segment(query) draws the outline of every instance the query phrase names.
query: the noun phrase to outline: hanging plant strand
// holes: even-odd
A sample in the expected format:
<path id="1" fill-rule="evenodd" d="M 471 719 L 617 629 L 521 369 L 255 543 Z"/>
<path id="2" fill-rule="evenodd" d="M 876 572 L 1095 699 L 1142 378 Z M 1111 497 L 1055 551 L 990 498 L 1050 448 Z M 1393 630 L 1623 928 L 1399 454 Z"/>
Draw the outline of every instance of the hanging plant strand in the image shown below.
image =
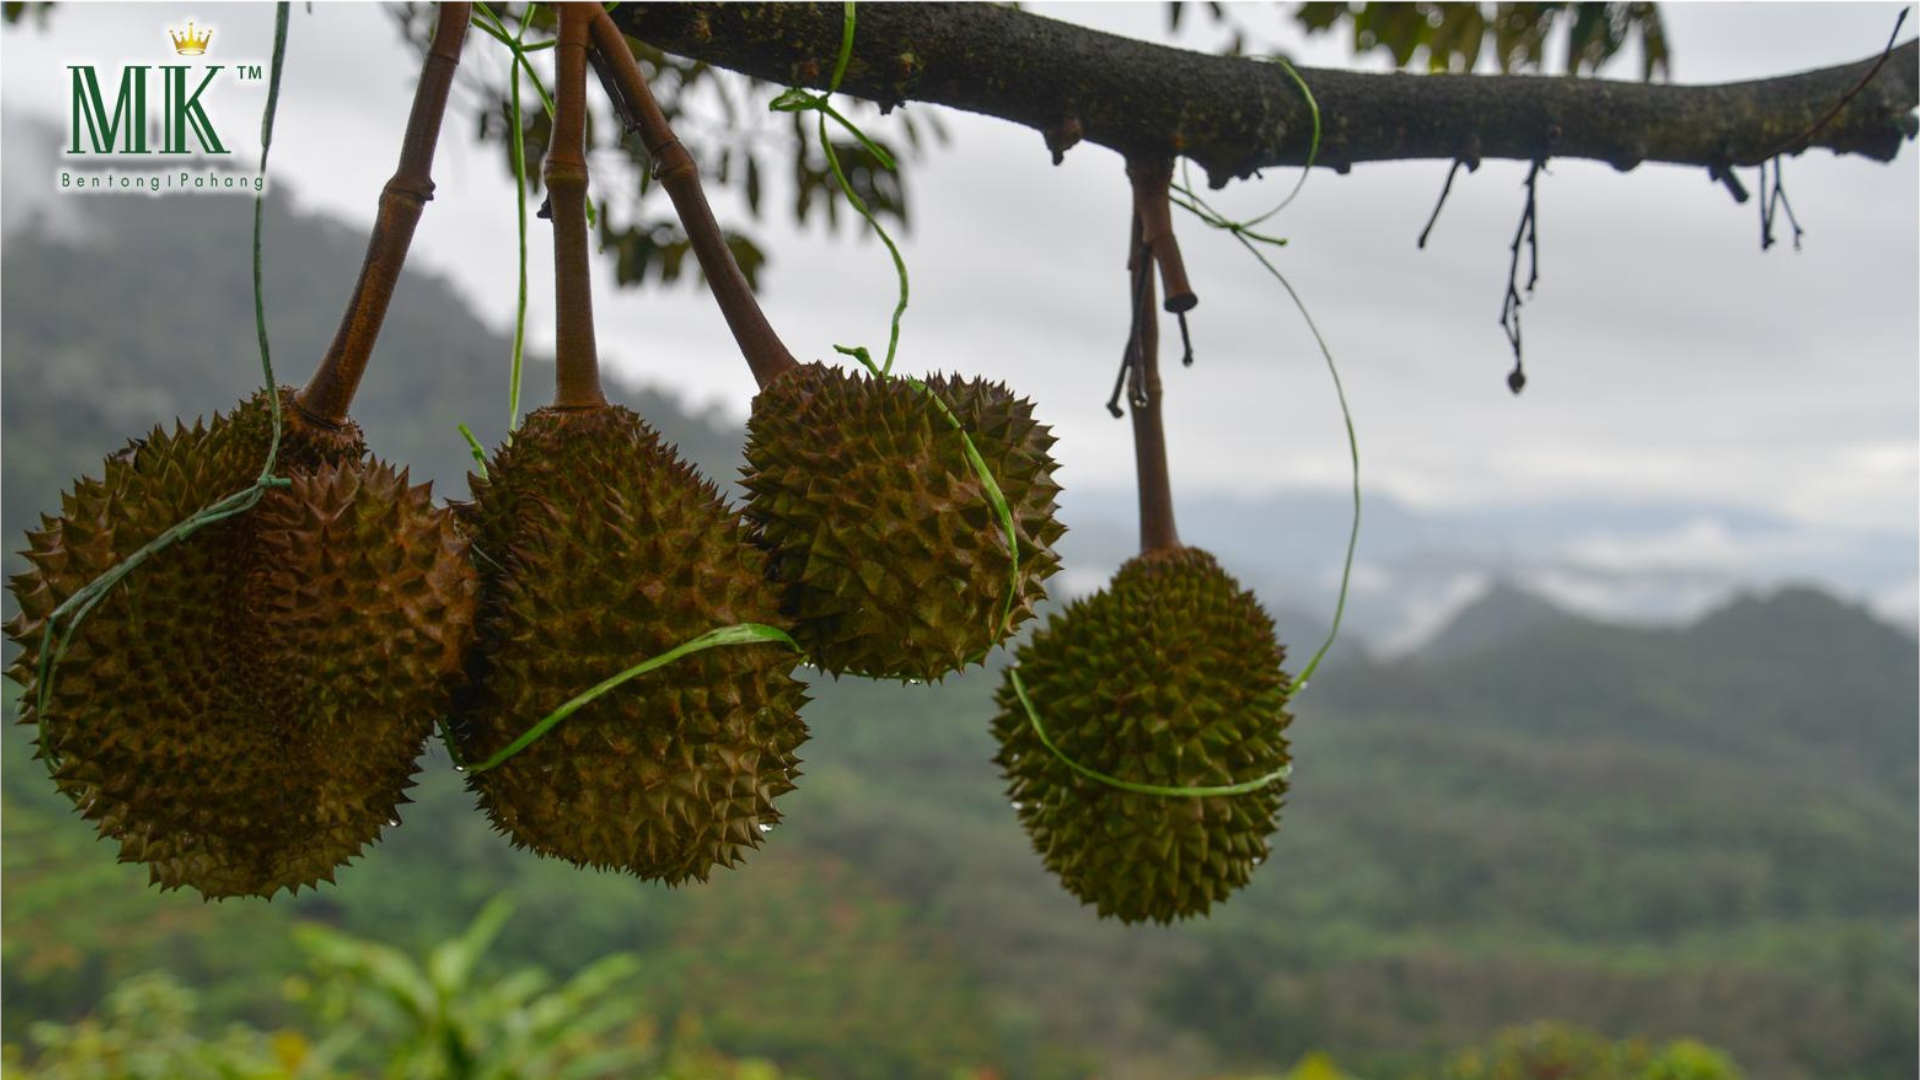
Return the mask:
<path id="1" fill-rule="evenodd" d="M 1507 386 L 1513 394 L 1520 395 L 1526 384 L 1521 322 L 1522 295 L 1518 283 L 1522 246 L 1526 247 L 1529 270 L 1525 291 L 1530 296 L 1538 282 L 1537 180 L 1545 161 L 1537 160 L 1531 163 L 1525 183 L 1526 196 L 1522 215 L 1510 248 L 1511 253 L 1509 276 L 1499 322 L 1509 341 L 1514 357 L 1514 367 L 1507 377 Z"/>

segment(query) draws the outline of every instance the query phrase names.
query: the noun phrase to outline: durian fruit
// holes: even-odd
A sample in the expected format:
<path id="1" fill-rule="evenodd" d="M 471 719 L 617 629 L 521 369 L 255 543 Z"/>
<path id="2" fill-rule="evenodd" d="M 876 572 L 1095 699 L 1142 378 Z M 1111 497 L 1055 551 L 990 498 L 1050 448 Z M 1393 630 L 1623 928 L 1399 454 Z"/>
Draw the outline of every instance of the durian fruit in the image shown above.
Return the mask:
<path id="1" fill-rule="evenodd" d="M 5 630 L 21 650 L 8 674 L 25 687 L 23 722 L 38 724 L 37 756 L 50 761 L 55 782 L 129 861 L 144 862 L 161 888 L 193 887 L 209 898 L 271 895 L 324 881 L 394 821 L 432 723 L 443 711 L 473 617 L 475 584 L 463 540 L 427 490 L 366 453 L 357 427 L 328 428 L 306 421 L 283 389 L 284 434 L 276 470 L 291 486 L 269 490 L 255 507 L 165 547 L 120 581 L 80 624 L 56 669 L 45 713 L 35 708 L 44 622 L 59 604 L 179 521 L 255 481 L 268 450 L 272 424 L 265 390 L 209 423 L 154 432 L 106 461 L 102 479 L 82 478 L 62 499 L 62 511 L 28 534 L 30 569 L 10 580 L 21 611 Z"/>
<path id="2" fill-rule="evenodd" d="M 1107 589 L 1066 606 L 1017 650 L 1018 672 L 1047 735 L 1061 754 L 1090 769 L 1124 781 L 1170 787 L 1223 787 L 1268 776 L 1288 764 L 1286 701 L 1290 684 L 1272 622 L 1255 599 L 1201 549 L 1176 547 L 1148 551 L 1123 566 Z M 1283 778 L 1244 794 L 1199 797 L 1129 792 L 1083 775 L 1042 744 L 1008 674 L 996 696 L 998 756 L 1013 804 L 1044 863 L 1070 892 L 1105 916 L 1162 923 L 1202 914 L 1248 881 L 1253 867 L 1265 858 L 1287 786 Z"/>
<path id="3" fill-rule="evenodd" d="M 1013 586 L 1006 531 L 968 462 L 960 435 L 926 394 L 900 379 L 878 379 L 813 362 L 779 374 L 757 395 L 748 424 L 746 517 L 772 555 L 771 572 L 785 591 L 785 608 L 797 621 L 796 636 L 816 665 L 831 673 L 931 681 L 979 660 L 1044 600 L 1043 582 L 1060 567 L 1051 545 L 1065 532 L 1056 517 L 1052 434 L 1033 419 L 1031 403 L 998 384 L 936 376 L 925 383 L 965 427 L 1013 511 L 1018 539 L 1018 586 Z"/>
<path id="4" fill-rule="evenodd" d="M 619 672 L 720 626 L 744 622 L 784 625 L 760 552 L 750 544 L 737 514 L 634 413 L 618 406 L 538 409 L 492 459 L 468 510 L 484 576 L 482 615 L 466 690 L 461 693 L 454 730 L 468 762 L 484 761 L 569 699 Z M 517 846 L 584 866 L 615 869 L 673 884 L 706 879 L 714 866 L 733 866 L 781 818 L 773 800 L 792 789 L 806 728 L 798 713 L 806 697 L 791 673 L 799 657 L 776 644 L 751 644 L 697 652 L 603 694 L 496 767 L 471 773 L 468 781 L 491 820 Z"/>

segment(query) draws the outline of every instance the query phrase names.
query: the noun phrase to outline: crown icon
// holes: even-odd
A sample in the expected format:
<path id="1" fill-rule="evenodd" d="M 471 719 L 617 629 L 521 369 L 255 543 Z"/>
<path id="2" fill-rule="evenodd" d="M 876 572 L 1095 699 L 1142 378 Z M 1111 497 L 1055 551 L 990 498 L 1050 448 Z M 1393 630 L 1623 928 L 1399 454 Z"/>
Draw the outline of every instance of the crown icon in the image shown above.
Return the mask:
<path id="1" fill-rule="evenodd" d="M 196 37 L 194 25 L 191 20 L 184 35 L 171 29 L 168 32 L 177 54 L 187 56 L 205 55 L 211 37 L 211 28 Z"/>

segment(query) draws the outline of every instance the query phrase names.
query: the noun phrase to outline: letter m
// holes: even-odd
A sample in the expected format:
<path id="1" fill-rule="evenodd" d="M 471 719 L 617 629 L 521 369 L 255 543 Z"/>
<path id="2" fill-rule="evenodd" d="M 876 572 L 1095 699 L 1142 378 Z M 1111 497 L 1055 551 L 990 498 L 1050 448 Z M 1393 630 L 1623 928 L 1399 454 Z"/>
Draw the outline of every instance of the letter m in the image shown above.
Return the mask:
<path id="1" fill-rule="evenodd" d="M 72 76 L 71 138 L 69 152 L 75 154 L 87 153 L 80 142 L 83 119 L 94 154 L 113 154 L 116 139 L 124 144 L 121 153 L 131 154 L 148 153 L 146 119 L 146 74 L 148 66 L 135 65 L 124 67 L 112 114 L 107 113 L 95 69 L 90 65 L 69 65 Z"/>

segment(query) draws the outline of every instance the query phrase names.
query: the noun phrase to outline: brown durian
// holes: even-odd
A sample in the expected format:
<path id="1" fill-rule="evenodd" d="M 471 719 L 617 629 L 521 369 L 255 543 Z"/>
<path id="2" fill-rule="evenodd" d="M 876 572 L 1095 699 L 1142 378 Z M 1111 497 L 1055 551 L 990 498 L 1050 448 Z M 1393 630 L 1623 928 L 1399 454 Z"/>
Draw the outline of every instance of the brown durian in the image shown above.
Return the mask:
<path id="1" fill-rule="evenodd" d="M 268 491 L 254 508 L 178 540 L 129 574 L 81 622 L 55 674 L 46 712 L 34 708 L 44 623 L 59 604 L 174 524 L 255 481 L 268 450 L 272 425 L 265 391 L 206 424 L 156 431 L 106 461 L 102 479 L 83 478 L 63 497 L 61 514 L 28 534 L 30 569 L 10 581 L 21 610 L 6 632 L 22 648 L 9 673 L 25 687 L 22 722 L 38 724 L 37 756 L 49 761 L 56 784 L 120 851 L 120 859 L 148 863 L 151 880 L 166 889 L 190 885 L 209 898 L 273 894 L 326 880 L 394 820 L 432 724 L 443 713 L 473 617 L 476 583 L 450 515 L 432 505 L 429 489 L 368 455 L 356 427 L 331 430 L 304 420 L 282 390 L 285 431 L 275 471 L 291 484 Z"/>
<path id="2" fill-rule="evenodd" d="M 1122 780 L 1167 787 L 1222 787 L 1259 779 L 1288 765 L 1286 702 L 1290 686 L 1272 622 L 1257 602 L 1203 550 L 1176 548 L 1150 551 L 1123 565 L 1108 589 L 1073 603 L 1050 618 L 1016 653 L 1019 675 L 1050 740 L 1061 754 L 1090 769 Z M 1287 786 L 1284 777 L 1242 794 L 1201 797 L 1129 792 L 1081 774 L 1043 744 L 1016 692 L 1010 670 L 996 698 L 997 757 L 1018 815 L 1045 864 L 1069 891 L 1106 917 L 1164 922 L 1203 914 L 1249 880 L 1253 868 L 1266 857 Z"/>
<path id="3" fill-rule="evenodd" d="M 720 626 L 746 622 L 784 626 L 763 558 L 721 496 L 629 409 L 608 407 L 537 410 L 493 457 L 468 509 L 484 579 L 481 625 L 453 727 L 468 762 L 483 762 L 565 702 L 614 674 Z M 773 799 L 792 789 L 806 728 L 799 715 L 805 692 L 791 674 L 800 657 L 778 644 L 755 644 L 709 648 L 627 682 L 574 713 L 510 759 L 468 777 L 484 811 L 515 845 L 585 866 L 620 870 L 673 884 L 706 879 L 714 866 L 733 866 L 781 818 Z"/>
<path id="4" fill-rule="evenodd" d="M 925 384 L 949 406 L 968 432 L 1013 512 L 1018 540 L 1018 587 L 1014 587 L 1006 532 L 968 460 L 959 433 L 925 393 L 900 379 L 878 379 L 814 363 L 779 374 L 756 398 L 748 426 L 745 514 L 771 555 L 771 573 L 785 591 L 785 608 L 797 623 L 795 634 L 813 662 L 829 673 L 931 681 L 976 662 L 1030 617 L 1045 595 L 1042 583 L 1060 567 L 1051 545 L 1065 532 L 1057 519 L 1051 433 L 1033 419 L 1031 404 L 998 384 L 936 376 Z"/>

